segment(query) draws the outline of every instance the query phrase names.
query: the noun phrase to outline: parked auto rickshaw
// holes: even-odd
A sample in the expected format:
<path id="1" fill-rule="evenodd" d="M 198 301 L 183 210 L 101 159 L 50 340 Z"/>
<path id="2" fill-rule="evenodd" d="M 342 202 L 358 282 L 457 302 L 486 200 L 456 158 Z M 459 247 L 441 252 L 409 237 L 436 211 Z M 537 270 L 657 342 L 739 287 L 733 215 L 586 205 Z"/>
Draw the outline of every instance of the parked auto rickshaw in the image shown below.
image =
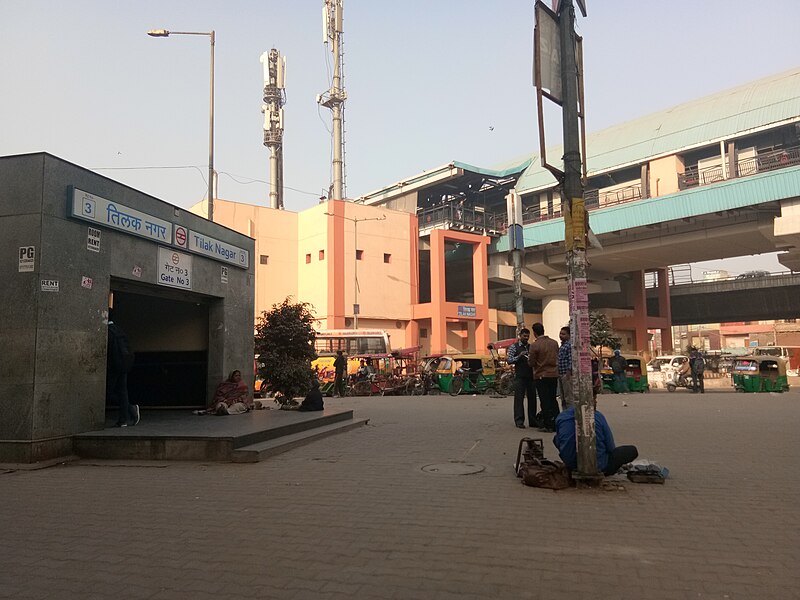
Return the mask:
<path id="1" fill-rule="evenodd" d="M 767 356 L 744 356 L 734 359 L 731 370 L 733 388 L 738 392 L 783 392 L 789 390 L 786 365 L 785 361 L 779 357 Z"/>
<path id="2" fill-rule="evenodd" d="M 439 359 L 436 367 L 435 382 L 441 391 L 456 395 L 463 393 L 479 393 L 496 392 L 495 382 L 496 374 L 495 362 L 491 355 L 468 354 L 460 354 L 458 355 L 442 355 Z"/>
<path id="3" fill-rule="evenodd" d="M 646 365 L 642 357 L 635 355 L 622 355 L 626 360 L 627 364 L 626 369 L 626 378 L 629 391 L 642 393 L 650 391 L 647 374 Z M 604 390 L 614 392 L 614 385 L 613 372 L 609 365 L 609 361 L 612 357 L 603 357 L 600 370 L 601 377 Z"/>

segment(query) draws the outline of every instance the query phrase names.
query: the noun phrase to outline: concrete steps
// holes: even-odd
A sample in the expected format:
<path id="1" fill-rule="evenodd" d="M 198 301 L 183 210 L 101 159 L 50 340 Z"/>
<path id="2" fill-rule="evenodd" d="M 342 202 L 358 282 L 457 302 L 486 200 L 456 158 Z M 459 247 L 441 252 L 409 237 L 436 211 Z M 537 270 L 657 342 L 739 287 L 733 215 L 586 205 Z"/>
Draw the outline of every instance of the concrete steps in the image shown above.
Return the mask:
<path id="1" fill-rule="evenodd" d="M 346 431 L 365 424 L 367 419 L 354 419 L 352 410 L 338 409 L 327 409 L 322 412 L 301 413 L 296 411 L 256 411 L 243 415 L 219 417 L 213 416 L 196 416 L 182 412 L 151 412 L 143 414 L 142 421 L 136 427 L 112 428 L 87 432 L 73 436 L 73 453 L 82 458 L 133 460 L 176 460 L 238 462 L 255 462 L 325 436 Z"/>
<path id="2" fill-rule="evenodd" d="M 368 419 L 350 419 L 346 421 L 341 421 L 292 434 L 234 449 L 231 455 L 232 462 L 243 463 L 259 462 L 264 459 L 290 450 L 297 447 L 308 444 L 316 440 L 363 426 L 368 423 Z"/>

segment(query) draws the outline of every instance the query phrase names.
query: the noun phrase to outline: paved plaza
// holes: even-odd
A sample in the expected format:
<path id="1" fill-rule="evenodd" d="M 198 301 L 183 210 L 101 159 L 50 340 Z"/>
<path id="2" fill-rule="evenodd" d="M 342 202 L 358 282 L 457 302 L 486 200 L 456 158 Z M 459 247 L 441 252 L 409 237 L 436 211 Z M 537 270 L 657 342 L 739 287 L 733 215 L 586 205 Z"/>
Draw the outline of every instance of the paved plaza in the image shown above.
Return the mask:
<path id="1" fill-rule="evenodd" d="M 798 517 L 800 392 L 781 394 L 738 394 L 717 388 L 696 396 L 685 391 L 601 396 L 600 402 L 619 443 L 636 443 L 641 456 L 668 467 L 672 473 L 664 486 L 623 482 L 620 489 L 551 491 L 524 487 L 513 475 L 512 465 L 521 435 L 544 437 L 547 456 L 556 458 L 550 435 L 513 427 L 511 399 L 482 396 L 385 397 L 327 400 L 330 406 L 354 407 L 357 416 L 371 418 L 368 426 L 321 440 L 256 464 L 78 461 L 42 470 L 0 471 L 0 598 L 109 599 L 345 598 L 452 599 L 504 598 L 567 599 L 787 599 L 800 597 L 800 521 Z M 484 470 L 470 476 L 423 471 L 431 465 L 469 464 Z"/>

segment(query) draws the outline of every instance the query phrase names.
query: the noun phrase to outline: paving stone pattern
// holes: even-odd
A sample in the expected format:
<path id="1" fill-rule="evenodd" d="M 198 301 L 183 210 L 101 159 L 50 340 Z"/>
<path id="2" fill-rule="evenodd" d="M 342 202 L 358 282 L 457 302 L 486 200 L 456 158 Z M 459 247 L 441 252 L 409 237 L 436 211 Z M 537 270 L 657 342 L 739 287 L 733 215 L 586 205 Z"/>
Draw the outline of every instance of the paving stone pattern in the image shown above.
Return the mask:
<path id="1" fill-rule="evenodd" d="M 667 466 L 672 473 L 665 486 L 623 483 L 623 489 L 550 491 L 524 487 L 511 472 L 518 442 L 523 433 L 545 438 L 546 455 L 556 457 L 550 435 L 513 427 L 511 399 L 465 396 L 358 398 L 327 401 L 371 418 L 369 426 L 324 439 L 257 464 L 226 464 L 81 461 L 41 470 L 0 472 L 0 598 L 115 599 L 327 598 L 470 599 L 486 598 L 577 599 L 787 599 L 800 597 L 800 536 L 797 427 L 800 422 L 800 394 L 739 394 L 712 389 L 702 396 L 681 392 L 601 396 L 600 403 L 620 443 L 637 443 L 641 456 Z M 479 474 L 455 475 L 423 472 L 424 465 L 454 461 L 485 465 Z"/>

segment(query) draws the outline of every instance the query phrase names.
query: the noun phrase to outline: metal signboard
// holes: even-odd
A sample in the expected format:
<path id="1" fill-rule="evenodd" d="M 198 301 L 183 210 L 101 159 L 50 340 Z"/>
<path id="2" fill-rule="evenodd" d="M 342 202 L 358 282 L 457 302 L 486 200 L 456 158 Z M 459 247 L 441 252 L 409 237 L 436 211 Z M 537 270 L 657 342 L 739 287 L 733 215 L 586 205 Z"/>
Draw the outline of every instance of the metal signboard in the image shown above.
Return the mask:
<path id="1" fill-rule="evenodd" d="M 476 306 L 472 305 L 458 305 L 457 310 L 457 315 L 460 317 L 473 317 L 473 318 L 477 316 L 476 310 Z"/>
<path id="2" fill-rule="evenodd" d="M 188 250 L 208 256 L 217 260 L 223 261 L 245 269 L 249 268 L 249 252 L 236 246 L 215 239 L 209 236 L 190 230 L 188 240 Z"/>
<path id="3" fill-rule="evenodd" d="M 146 238 L 154 241 L 172 243 L 173 225 L 171 223 L 123 205 L 75 188 L 72 197 L 71 216 L 86 220 L 134 235 Z"/>
<path id="4" fill-rule="evenodd" d="M 161 285 L 185 289 L 192 289 L 192 256 L 168 248 L 160 247 L 158 252 L 157 279 L 157 283 Z"/>
<path id="5" fill-rule="evenodd" d="M 35 246 L 27 246 L 23 247 L 19 247 L 19 252 L 18 256 L 19 260 L 18 267 L 18 272 L 33 272 L 35 264 Z"/>

